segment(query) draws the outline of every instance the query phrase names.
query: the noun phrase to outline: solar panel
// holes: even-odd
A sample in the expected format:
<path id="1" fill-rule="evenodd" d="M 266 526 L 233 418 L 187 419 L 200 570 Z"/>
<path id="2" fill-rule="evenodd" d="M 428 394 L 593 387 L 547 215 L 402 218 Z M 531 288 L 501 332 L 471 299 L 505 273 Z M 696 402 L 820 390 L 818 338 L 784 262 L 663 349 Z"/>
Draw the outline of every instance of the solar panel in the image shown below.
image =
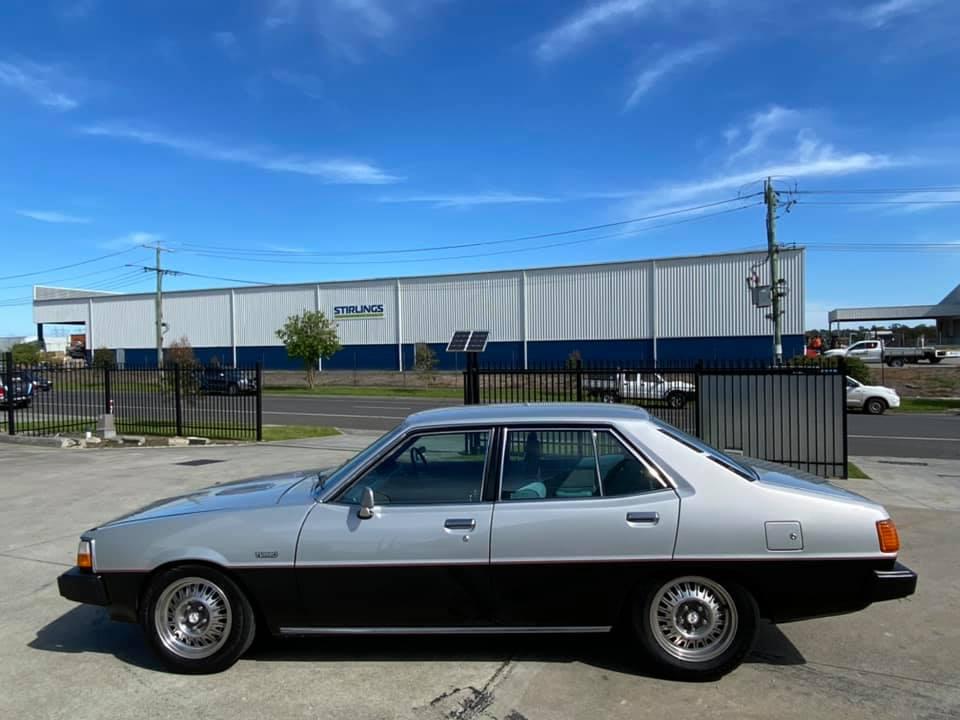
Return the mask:
<path id="1" fill-rule="evenodd" d="M 466 346 L 466 352 L 484 352 L 489 336 L 489 331 L 473 331 Z"/>
<path id="2" fill-rule="evenodd" d="M 471 331 L 455 331 L 446 349 L 447 352 L 465 352 L 469 340 L 471 335 Z"/>

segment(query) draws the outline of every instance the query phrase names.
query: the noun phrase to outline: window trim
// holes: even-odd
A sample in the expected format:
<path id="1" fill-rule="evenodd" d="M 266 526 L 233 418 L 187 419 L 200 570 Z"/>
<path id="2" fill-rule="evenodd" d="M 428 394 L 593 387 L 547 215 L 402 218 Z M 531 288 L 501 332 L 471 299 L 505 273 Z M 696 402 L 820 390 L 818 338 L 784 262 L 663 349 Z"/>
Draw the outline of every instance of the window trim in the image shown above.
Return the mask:
<path id="1" fill-rule="evenodd" d="M 596 500 L 643 497 L 664 490 L 671 490 L 676 492 L 677 488 L 667 474 L 657 465 L 651 461 L 628 440 L 614 425 L 591 423 L 579 424 L 575 423 L 541 424 L 529 424 L 501 425 L 502 436 L 498 477 L 494 503 L 518 503 L 545 502 L 544 499 L 535 498 L 516 500 L 503 500 L 502 489 L 504 475 L 506 454 L 509 444 L 509 435 L 511 431 L 543 432 L 570 431 L 591 431 L 595 457 L 595 472 L 601 495 L 594 497 L 576 498 L 580 500 Z M 599 470 L 599 462 L 595 434 L 602 431 L 610 432 L 623 446 L 661 486 L 657 489 L 633 494 L 610 496 L 603 494 L 602 480 Z"/>
<path id="2" fill-rule="evenodd" d="M 453 428 L 449 426 L 445 428 L 418 428 L 402 434 L 395 441 L 385 448 L 365 465 L 358 469 L 355 476 L 349 479 L 329 497 L 325 498 L 323 502 L 333 504 L 340 504 L 341 497 L 363 480 L 387 456 L 409 440 L 426 435 L 439 435 L 462 434 L 486 432 L 488 436 L 483 465 L 479 499 L 473 503 L 402 503 L 392 504 L 396 507 L 424 507 L 467 504 L 472 505 L 481 505 L 487 503 L 484 493 L 488 479 L 488 466 L 491 460 L 495 436 L 496 426 L 466 426 Z"/>

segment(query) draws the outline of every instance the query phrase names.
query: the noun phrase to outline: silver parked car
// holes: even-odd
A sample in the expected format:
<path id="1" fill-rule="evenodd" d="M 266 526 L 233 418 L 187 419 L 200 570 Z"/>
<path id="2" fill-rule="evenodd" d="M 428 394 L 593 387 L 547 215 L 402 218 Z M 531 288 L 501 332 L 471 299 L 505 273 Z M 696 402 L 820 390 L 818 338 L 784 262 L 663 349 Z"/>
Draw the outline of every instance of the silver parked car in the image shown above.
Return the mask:
<path id="1" fill-rule="evenodd" d="M 337 469 L 228 483 L 163 501 L 88 531 L 81 537 L 77 566 L 58 578 L 63 597 L 109 607 L 112 618 L 141 623 L 150 644 L 168 667 L 183 672 L 215 672 L 231 666 L 251 644 L 258 625 L 279 636 L 373 633 L 600 633 L 623 627 L 664 672 L 683 678 L 713 677 L 736 667 L 749 651 L 760 617 L 779 622 L 860 610 L 875 601 L 906 597 L 915 591 L 917 575 L 896 562 L 900 539 L 884 507 L 814 478 L 737 461 L 630 406 L 545 404 L 449 408 L 416 414 Z"/>

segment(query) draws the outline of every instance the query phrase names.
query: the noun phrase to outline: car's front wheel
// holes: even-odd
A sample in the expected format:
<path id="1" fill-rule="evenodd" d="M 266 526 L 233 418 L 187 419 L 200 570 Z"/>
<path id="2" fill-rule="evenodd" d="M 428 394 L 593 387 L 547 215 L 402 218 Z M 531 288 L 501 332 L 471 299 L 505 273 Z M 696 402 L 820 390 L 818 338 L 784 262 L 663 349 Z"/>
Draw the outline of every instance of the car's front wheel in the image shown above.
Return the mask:
<path id="1" fill-rule="evenodd" d="M 200 565 L 184 565 L 161 573 L 150 583 L 141 610 L 141 622 L 151 645 L 165 666 L 176 672 L 197 674 L 218 672 L 231 667 L 249 647 L 255 636 L 255 618 L 251 605 L 243 593 L 229 577 L 214 568 Z"/>
<path id="2" fill-rule="evenodd" d="M 681 392 L 672 392 L 667 395 L 666 400 L 669 407 L 673 409 L 681 409 L 686 405 L 687 399 L 685 395 Z"/>
<path id="3" fill-rule="evenodd" d="M 864 404 L 864 410 L 867 414 L 876 415 L 883 414 L 887 408 L 887 404 L 882 398 L 869 398 Z"/>
<path id="4" fill-rule="evenodd" d="M 725 674 L 740 665 L 752 647 L 758 621 L 757 605 L 750 593 L 735 583 L 721 582 L 705 577 L 692 575 L 674 578 L 654 586 L 635 606 L 634 627 L 642 647 L 665 675 L 683 680 L 710 680 Z"/>

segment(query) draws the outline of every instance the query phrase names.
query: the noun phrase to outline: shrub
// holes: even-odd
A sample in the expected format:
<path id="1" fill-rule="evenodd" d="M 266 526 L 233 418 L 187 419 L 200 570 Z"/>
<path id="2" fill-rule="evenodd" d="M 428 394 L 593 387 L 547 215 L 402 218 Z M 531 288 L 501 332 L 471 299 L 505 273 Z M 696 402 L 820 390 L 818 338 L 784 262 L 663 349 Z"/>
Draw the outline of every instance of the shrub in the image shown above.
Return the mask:
<path id="1" fill-rule="evenodd" d="M 113 351 L 105 347 L 95 348 L 93 353 L 92 366 L 99 369 L 109 368 L 111 369 L 115 367 L 115 355 Z"/>
<path id="2" fill-rule="evenodd" d="M 845 360 L 846 375 L 856 380 L 865 384 L 871 384 L 871 376 L 869 368 L 863 361 L 858 358 L 816 357 L 808 357 L 801 355 L 789 360 L 788 365 L 798 367 L 817 367 L 834 368 L 838 367 L 839 360 Z"/>
<path id="3" fill-rule="evenodd" d="M 323 312 L 306 310 L 301 315 L 289 316 L 282 327 L 275 334 L 285 345 L 288 356 L 301 359 L 305 367 L 307 385 L 311 388 L 316 384 L 317 370 L 320 358 L 327 359 L 341 349 L 337 334 L 336 324 L 327 318 Z"/>
<path id="4" fill-rule="evenodd" d="M 414 368 L 424 379 L 428 385 L 434 378 L 437 361 L 436 355 L 430 346 L 424 343 L 417 343 L 415 346 L 415 351 Z"/>

